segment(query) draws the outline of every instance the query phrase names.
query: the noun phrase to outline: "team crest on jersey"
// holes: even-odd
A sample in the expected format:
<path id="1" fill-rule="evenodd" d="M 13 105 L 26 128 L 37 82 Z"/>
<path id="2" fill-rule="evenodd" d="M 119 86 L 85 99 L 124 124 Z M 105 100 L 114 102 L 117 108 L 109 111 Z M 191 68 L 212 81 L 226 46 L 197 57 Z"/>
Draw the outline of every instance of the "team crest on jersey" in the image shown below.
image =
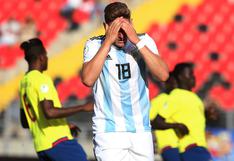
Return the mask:
<path id="1" fill-rule="evenodd" d="M 163 105 L 163 108 L 166 109 L 168 108 L 168 103 L 166 101 Z"/>
<path id="2" fill-rule="evenodd" d="M 44 84 L 43 83 L 40 87 L 41 92 L 43 93 L 47 93 L 49 90 L 49 89 L 48 85 Z"/>

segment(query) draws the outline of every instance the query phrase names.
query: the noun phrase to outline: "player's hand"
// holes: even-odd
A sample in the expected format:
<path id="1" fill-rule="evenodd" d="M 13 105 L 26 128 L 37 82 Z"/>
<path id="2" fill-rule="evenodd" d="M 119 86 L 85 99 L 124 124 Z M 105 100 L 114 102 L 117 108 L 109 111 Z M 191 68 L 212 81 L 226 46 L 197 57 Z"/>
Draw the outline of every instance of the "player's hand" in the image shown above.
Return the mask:
<path id="1" fill-rule="evenodd" d="M 93 101 L 91 101 L 89 102 L 84 105 L 83 106 L 83 111 L 88 112 L 93 111 L 94 104 Z"/>
<path id="2" fill-rule="evenodd" d="M 187 126 L 181 123 L 174 123 L 174 129 L 178 137 L 181 138 L 188 134 L 189 134 L 189 130 L 188 130 Z"/>
<path id="3" fill-rule="evenodd" d="M 122 25 L 122 22 L 123 18 L 121 17 L 117 18 L 110 24 L 111 25 L 105 24 L 106 33 L 105 34 L 105 41 L 107 41 L 111 44 L 113 44 L 116 40 L 118 36 L 118 33 Z"/>
<path id="4" fill-rule="evenodd" d="M 122 21 L 123 23 L 121 27 L 124 31 L 126 34 L 128 38 L 133 44 L 137 44 L 140 40 L 138 37 L 136 32 L 133 26 L 127 19 L 123 19 Z"/>
<path id="5" fill-rule="evenodd" d="M 216 121 L 219 117 L 219 112 L 217 108 L 218 107 L 213 106 L 209 106 L 207 107 L 206 107 L 205 111 L 205 115 L 207 120 Z"/>
<path id="6" fill-rule="evenodd" d="M 73 137 L 75 137 L 75 138 L 79 136 L 79 134 L 81 131 L 81 129 L 75 124 L 71 122 L 69 124 L 70 131 Z"/>

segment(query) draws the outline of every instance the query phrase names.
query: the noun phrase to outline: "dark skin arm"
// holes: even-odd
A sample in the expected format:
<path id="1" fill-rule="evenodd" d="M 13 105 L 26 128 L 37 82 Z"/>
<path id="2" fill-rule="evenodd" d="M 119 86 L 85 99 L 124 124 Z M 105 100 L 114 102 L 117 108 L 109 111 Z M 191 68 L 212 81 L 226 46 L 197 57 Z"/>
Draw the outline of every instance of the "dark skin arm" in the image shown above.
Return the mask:
<path id="1" fill-rule="evenodd" d="M 54 119 L 67 117 L 73 115 L 78 112 L 85 111 L 83 112 L 88 112 L 93 110 L 93 104 L 92 102 L 86 103 L 88 104 L 74 106 L 70 107 L 58 108 L 54 107 L 53 101 L 49 100 L 44 100 L 40 102 L 40 106 L 43 110 L 43 112 L 46 118 L 49 119 Z"/>
<path id="2" fill-rule="evenodd" d="M 20 121 L 23 128 L 29 128 L 29 127 L 26 117 L 25 113 L 23 109 L 24 108 L 20 108 Z"/>
<path id="3" fill-rule="evenodd" d="M 189 132 L 188 128 L 183 124 L 181 123 L 167 123 L 163 117 L 159 115 L 157 115 L 155 119 L 151 122 L 152 128 L 153 130 L 157 130 L 155 129 L 159 130 L 174 129 L 176 133 L 178 136 L 179 137 L 183 137 L 183 136 L 188 134 Z"/>

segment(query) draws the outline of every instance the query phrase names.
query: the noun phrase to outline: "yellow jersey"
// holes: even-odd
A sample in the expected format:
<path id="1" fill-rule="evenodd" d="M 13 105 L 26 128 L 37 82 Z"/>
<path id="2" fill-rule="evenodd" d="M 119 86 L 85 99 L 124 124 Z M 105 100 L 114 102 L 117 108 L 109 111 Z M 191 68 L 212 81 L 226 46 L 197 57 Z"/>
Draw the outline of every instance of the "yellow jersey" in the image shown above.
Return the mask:
<path id="1" fill-rule="evenodd" d="M 187 126 L 189 130 L 189 134 L 179 139 L 179 149 L 181 153 L 185 151 L 186 147 L 190 145 L 195 144 L 202 147 L 207 147 L 205 136 L 205 120 L 204 107 L 203 103 L 199 97 L 193 92 L 187 90 L 181 89 L 174 89 L 170 94 L 167 104 L 159 112 L 160 115 L 165 118 L 168 119 L 172 120 L 173 122 L 182 123 L 186 125 Z"/>
<path id="2" fill-rule="evenodd" d="M 21 107 L 24 110 L 29 127 L 33 137 L 35 150 L 38 152 L 41 151 L 46 150 L 51 148 L 59 142 L 63 140 L 69 140 L 73 138 L 70 133 L 70 130 L 68 125 L 66 119 L 49 119 L 51 120 L 46 119 L 42 109 L 39 104 L 39 102 L 44 100 L 44 99 L 53 101 L 54 106 L 57 108 L 61 108 L 61 104 L 59 100 L 58 95 L 51 78 L 37 70 L 34 70 L 27 73 L 23 78 L 20 83 L 20 99 Z"/>
<path id="3" fill-rule="evenodd" d="M 173 129 L 169 129 L 167 130 L 156 130 L 155 129 L 154 134 L 157 140 L 157 146 L 159 151 L 162 152 L 163 148 L 165 148 L 169 146 L 173 148 L 177 148 L 178 146 L 178 138 L 175 133 Z M 155 98 L 151 100 L 150 117 L 150 119 L 151 121 L 155 119 L 159 111 L 166 105 L 167 105 L 167 101 L 169 97 L 169 95 L 165 93 L 162 93 L 156 97 Z M 171 121 L 167 119 L 166 122 L 170 122 Z"/>

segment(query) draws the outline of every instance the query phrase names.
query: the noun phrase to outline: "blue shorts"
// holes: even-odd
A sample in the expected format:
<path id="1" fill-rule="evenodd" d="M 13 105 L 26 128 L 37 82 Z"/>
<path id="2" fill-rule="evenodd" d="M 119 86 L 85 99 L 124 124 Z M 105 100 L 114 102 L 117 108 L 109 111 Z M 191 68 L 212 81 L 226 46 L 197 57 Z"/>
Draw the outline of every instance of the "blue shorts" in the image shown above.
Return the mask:
<path id="1" fill-rule="evenodd" d="M 210 154 L 206 148 L 197 146 L 192 148 L 191 148 L 187 150 L 183 153 L 181 153 L 181 157 L 182 161 L 211 161 L 212 159 Z"/>
<path id="2" fill-rule="evenodd" d="M 169 148 L 165 150 L 164 150 L 161 155 L 163 159 L 163 161 L 181 161 L 180 156 L 180 154 L 178 148 Z"/>
<path id="3" fill-rule="evenodd" d="M 40 161 L 88 161 L 86 157 L 86 154 L 81 146 L 77 141 L 78 140 L 72 139 L 74 140 L 67 140 L 62 142 L 58 144 L 54 147 L 50 149 L 43 151 L 37 153 Z"/>

